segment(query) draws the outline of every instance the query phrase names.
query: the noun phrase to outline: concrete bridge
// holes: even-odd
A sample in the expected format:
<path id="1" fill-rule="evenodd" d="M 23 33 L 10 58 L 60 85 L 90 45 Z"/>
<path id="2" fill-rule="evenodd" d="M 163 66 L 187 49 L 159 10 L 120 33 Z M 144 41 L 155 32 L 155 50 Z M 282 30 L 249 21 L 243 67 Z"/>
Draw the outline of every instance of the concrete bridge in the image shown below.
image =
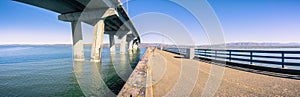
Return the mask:
<path id="1" fill-rule="evenodd" d="M 81 21 L 88 24 L 94 26 L 93 38 L 91 54 L 91 62 L 99 62 L 101 58 L 102 47 L 102 43 L 104 34 L 109 34 L 110 50 L 112 54 L 116 53 L 115 50 L 115 41 L 114 37 L 116 36 L 121 40 L 120 49 L 120 53 L 122 54 L 126 53 L 126 43 L 128 48 L 129 54 L 133 50 L 137 49 L 140 42 L 140 39 L 138 33 L 129 17 L 127 13 L 124 9 L 121 2 L 118 0 L 13 0 L 15 1 L 25 3 L 59 13 L 58 19 L 66 22 L 70 22 L 72 27 L 73 49 L 73 56 L 75 61 L 84 61 L 84 47 L 82 34 Z"/>

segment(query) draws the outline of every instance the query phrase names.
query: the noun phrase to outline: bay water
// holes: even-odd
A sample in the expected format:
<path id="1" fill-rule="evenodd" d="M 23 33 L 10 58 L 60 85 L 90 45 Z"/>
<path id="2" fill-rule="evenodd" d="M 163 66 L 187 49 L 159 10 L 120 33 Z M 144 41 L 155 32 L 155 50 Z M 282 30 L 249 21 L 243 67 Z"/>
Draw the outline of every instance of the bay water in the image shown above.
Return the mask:
<path id="1" fill-rule="evenodd" d="M 123 86 L 145 51 L 146 50 L 142 48 L 137 51 L 130 54 L 119 54 L 119 49 L 117 48 L 117 54 L 110 54 L 109 48 L 103 48 L 102 53 L 102 58 L 100 63 L 92 63 L 89 61 L 90 57 L 91 47 L 85 47 L 85 62 L 73 62 L 72 55 L 72 46 L 68 45 L 0 45 L 0 97 L 7 96 L 116 96 Z"/>

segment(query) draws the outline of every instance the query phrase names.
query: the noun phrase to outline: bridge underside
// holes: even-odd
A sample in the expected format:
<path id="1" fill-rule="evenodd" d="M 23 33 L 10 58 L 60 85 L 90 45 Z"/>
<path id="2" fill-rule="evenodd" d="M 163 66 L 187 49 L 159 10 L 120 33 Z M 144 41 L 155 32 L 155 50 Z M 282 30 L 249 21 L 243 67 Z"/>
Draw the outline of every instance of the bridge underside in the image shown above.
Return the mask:
<path id="1" fill-rule="evenodd" d="M 109 34 L 110 38 L 110 50 L 113 55 L 115 52 L 115 41 L 114 37 L 116 36 L 121 40 L 120 53 L 126 53 L 126 45 L 128 42 L 128 51 L 132 50 L 137 49 L 139 42 L 140 44 L 140 39 L 138 34 L 135 28 L 128 15 L 124 9 L 120 1 L 116 0 L 13 0 L 20 2 L 28 4 L 49 10 L 55 12 L 59 13 L 58 19 L 66 22 L 70 22 L 72 26 L 73 42 L 74 60 L 80 61 L 84 61 L 83 40 L 82 35 L 81 22 L 84 22 L 93 26 L 94 26 L 91 61 L 99 62 L 101 58 L 102 43 L 104 34 Z"/>

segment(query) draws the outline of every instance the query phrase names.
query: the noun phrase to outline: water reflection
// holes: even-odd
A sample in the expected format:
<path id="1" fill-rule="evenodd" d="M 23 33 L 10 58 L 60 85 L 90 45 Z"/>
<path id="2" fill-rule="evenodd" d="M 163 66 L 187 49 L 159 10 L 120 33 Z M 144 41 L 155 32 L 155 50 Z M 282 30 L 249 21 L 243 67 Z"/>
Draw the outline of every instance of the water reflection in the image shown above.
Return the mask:
<path id="1" fill-rule="evenodd" d="M 127 72 L 131 72 L 134 70 L 131 68 L 131 64 L 127 61 L 126 54 L 120 54 L 120 60 L 117 62 L 113 63 L 113 67 L 114 66 L 116 72 L 120 78 L 124 81 L 128 80 L 127 79 L 130 75 L 131 74 Z"/>
<path id="2" fill-rule="evenodd" d="M 141 49 L 136 49 L 138 50 L 134 50 L 132 51 L 133 53 L 129 55 L 129 60 L 130 64 L 134 64 L 132 66 L 133 70 L 137 64 L 142 56 L 139 55 L 141 55 L 140 50 Z M 142 53 L 142 55 L 143 55 L 143 54 Z"/>
<path id="3" fill-rule="evenodd" d="M 76 78 L 80 88 L 82 92 L 85 96 L 108 97 L 112 97 L 117 95 L 122 88 L 128 78 L 135 67 L 140 58 L 139 59 L 140 54 L 139 51 L 131 54 L 111 54 L 108 58 L 111 60 L 103 60 L 103 58 L 101 63 L 89 62 L 90 61 L 82 62 L 74 62 L 73 66 L 74 74 Z"/>
<path id="4" fill-rule="evenodd" d="M 85 96 L 91 96 L 102 97 L 106 97 L 110 96 L 110 97 L 115 95 L 106 85 L 102 77 L 100 71 L 101 73 L 101 67 L 100 63 L 81 62 L 80 62 L 74 62 L 74 73 L 81 90 Z M 87 64 L 90 63 L 89 65 Z"/>

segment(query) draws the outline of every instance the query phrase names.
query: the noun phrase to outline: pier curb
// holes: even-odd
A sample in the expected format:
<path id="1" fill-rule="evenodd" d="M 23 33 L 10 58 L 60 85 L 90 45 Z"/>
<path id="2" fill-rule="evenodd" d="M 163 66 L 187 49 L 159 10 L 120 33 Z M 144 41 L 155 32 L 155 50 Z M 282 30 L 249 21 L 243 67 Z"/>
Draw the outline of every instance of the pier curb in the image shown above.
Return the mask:
<path id="1" fill-rule="evenodd" d="M 151 49 L 150 51 L 148 47 L 142 58 L 137 65 L 121 90 L 117 96 L 118 97 L 153 97 L 153 91 L 151 83 L 152 78 L 151 75 L 151 71 L 149 62 L 151 57 Z"/>

